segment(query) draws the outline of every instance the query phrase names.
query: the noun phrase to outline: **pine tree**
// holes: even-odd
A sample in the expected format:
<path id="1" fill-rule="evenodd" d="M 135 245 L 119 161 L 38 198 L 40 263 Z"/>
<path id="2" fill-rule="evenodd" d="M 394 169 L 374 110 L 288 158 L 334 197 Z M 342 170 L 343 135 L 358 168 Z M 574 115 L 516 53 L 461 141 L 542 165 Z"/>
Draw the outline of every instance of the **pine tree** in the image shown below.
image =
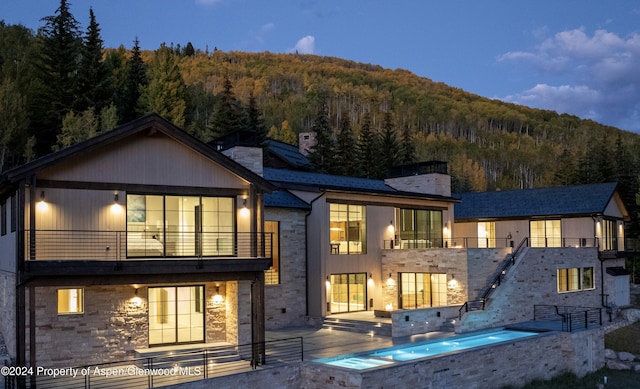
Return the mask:
<path id="1" fill-rule="evenodd" d="M 139 44 L 137 37 L 134 41 L 134 45 L 131 51 L 131 56 L 127 64 L 126 75 L 125 89 L 120 102 L 120 107 L 118 107 L 119 114 L 121 118 L 121 123 L 130 121 L 142 116 L 144 112 L 141 105 L 140 98 L 142 91 L 148 84 L 146 65 L 142 59 Z"/>
<path id="2" fill-rule="evenodd" d="M 89 11 L 90 17 L 90 21 L 83 43 L 82 57 L 78 72 L 78 94 L 74 109 L 79 112 L 83 111 L 91 107 L 98 113 L 105 107 L 111 94 L 109 82 L 109 75 L 103 59 L 103 41 L 100 36 L 100 28 L 97 22 L 92 7 Z"/>
<path id="3" fill-rule="evenodd" d="M 223 91 L 216 96 L 216 102 L 214 105 L 214 110 L 211 121 L 209 125 L 209 129 L 213 137 L 217 138 L 238 130 L 245 129 L 247 125 L 246 122 L 244 110 L 242 106 L 235 96 L 233 90 L 233 85 L 229 79 L 225 77 Z"/>
<path id="4" fill-rule="evenodd" d="M 310 150 L 309 158 L 314 170 L 321 173 L 334 173 L 335 169 L 334 158 L 334 151 L 335 149 L 332 129 L 329 123 L 328 112 L 325 98 L 320 98 L 316 115 L 313 122 L 312 129 L 316 134 L 316 143 Z"/>
<path id="5" fill-rule="evenodd" d="M 62 118 L 73 109 L 78 89 L 77 84 L 78 61 L 81 57 L 82 41 L 77 21 L 70 11 L 68 1 L 60 0 L 60 4 L 54 15 L 43 18 L 45 25 L 39 30 L 38 35 L 42 42 L 40 66 L 40 77 L 44 88 L 42 96 L 41 109 L 43 116 L 38 124 L 36 153 L 39 155 L 50 152 L 56 140 L 56 136 L 62 125 Z"/>
<path id="6" fill-rule="evenodd" d="M 416 158 L 415 155 L 416 154 L 415 150 L 414 141 L 411 131 L 406 125 L 402 133 L 402 137 L 400 147 L 400 154 L 399 163 L 404 165 L 414 163 Z"/>
<path id="7" fill-rule="evenodd" d="M 337 138 L 335 156 L 336 173 L 342 175 L 351 176 L 355 175 L 357 171 L 357 167 L 353 157 L 356 149 L 356 141 L 354 137 L 349 117 L 348 112 L 343 112 L 340 126 Z"/>
<path id="8" fill-rule="evenodd" d="M 392 167 L 398 165 L 400 158 L 400 146 L 399 146 L 391 112 L 386 112 L 383 121 L 383 127 L 381 137 L 381 157 L 383 165 L 383 169 L 387 170 Z"/>
<path id="9" fill-rule="evenodd" d="M 256 144 L 259 146 L 264 147 L 267 135 L 266 127 L 260 111 L 257 106 L 256 100 L 253 94 L 254 93 L 250 93 L 249 102 L 247 109 L 247 129 L 255 133 L 256 139 Z"/>
<path id="10" fill-rule="evenodd" d="M 186 106 L 185 95 L 185 85 L 179 69 L 174 51 L 165 45 L 162 45 L 155 53 L 154 58 L 149 67 L 149 82 L 147 87 L 143 89 L 141 100 L 147 113 L 154 112 L 172 122 L 179 127 L 183 127 L 185 122 L 185 110 Z"/>
<path id="11" fill-rule="evenodd" d="M 363 119 L 363 123 L 361 127 L 356 149 L 356 159 L 359 170 L 359 176 L 367 178 L 380 178 L 384 175 L 382 173 L 380 158 L 381 152 L 378 134 L 371 130 L 371 121 L 369 113 L 365 112 Z"/>

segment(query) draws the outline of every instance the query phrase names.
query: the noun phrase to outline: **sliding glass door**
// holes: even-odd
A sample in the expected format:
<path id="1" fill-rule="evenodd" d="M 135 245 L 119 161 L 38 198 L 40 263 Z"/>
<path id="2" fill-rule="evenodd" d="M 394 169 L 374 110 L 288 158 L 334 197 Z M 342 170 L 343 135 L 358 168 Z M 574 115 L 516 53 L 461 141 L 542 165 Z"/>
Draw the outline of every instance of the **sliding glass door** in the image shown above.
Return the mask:
<path id="1" fill-rule="evenodd" d="M 149 346 L 161 345 L 204 342 L 204 286 L 181 286 L 179 287 L 153 287 L 148 289 L 149 314 Z"/>

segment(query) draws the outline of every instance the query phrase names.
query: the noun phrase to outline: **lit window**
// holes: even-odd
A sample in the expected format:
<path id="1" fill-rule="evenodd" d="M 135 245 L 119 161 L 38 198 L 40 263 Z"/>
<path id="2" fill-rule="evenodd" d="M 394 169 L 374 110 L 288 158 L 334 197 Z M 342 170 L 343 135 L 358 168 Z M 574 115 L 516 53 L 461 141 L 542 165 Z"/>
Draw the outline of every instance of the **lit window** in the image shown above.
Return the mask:
<path id="1" fill-rule="evenodd" d="M 557 269 L 557 278 L 558 292 L 568 292 L 584 290 L 590 290 L 595 288 L 594 277 L 594 272 L 592 267 L 587 268 L 565 268 Z"/>
<path id="2" fill-rule="evenodd" d="M 57 291 L 58 303 L 58 314 L 76 314 L 84 312 L 84 306 L 83 289 L 78 288 L 76 289 L 60 289 Z"/>
<path id="3" fill-rule="evenodd" d="M 366 210 L 365 206 L 341 204 L 330 204 L 330 226 L 331 254 L 366 254 Z"/>
<path id="4" fill-rule="evenodd" d="M 280 258 L 279 235 L 279 221 L 265 221 L 264 224 L 266 234 L 271 234 L 272 260 L 272 266 L 265 273 L 265 284 L 269 285 L 272 284 L 280 284 L 280 263 L 279 256 Z"/>
<path id="5" fill-rule="evenodd" d="M 530 243 L 531 247 L 562 247 L 561 230 L 561 224 L 560 220 L 539 220 L 530 222 Z"/>

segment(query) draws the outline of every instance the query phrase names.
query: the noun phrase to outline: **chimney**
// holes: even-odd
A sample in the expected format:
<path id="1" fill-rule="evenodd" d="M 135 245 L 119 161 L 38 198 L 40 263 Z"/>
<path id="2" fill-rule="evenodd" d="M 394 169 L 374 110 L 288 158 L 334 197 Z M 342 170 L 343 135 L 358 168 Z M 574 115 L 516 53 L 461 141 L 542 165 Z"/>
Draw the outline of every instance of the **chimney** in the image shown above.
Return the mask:
<path id="1" fill-rule="evenodd" d="M 304 132 L 299 134 L 299 152 L 305 156 L 307 156 L 310 154 L 310 150 L 316 145 L 316 132 Z"/>
<path id="2" fill-rule="evenodd" d="M 447 171 L 447 163 L 439 161 L 424 162 L 401 166 L 390 169 L 390 178 L 386 178 L 384 182 L 396 190 L 449 197 L 451 196 L 451 178 Z"/>
<path id="3" fill-rule="evenodd" d="M 263 149 L 259 147 L 235 146 L 222 151 L 223 154 L 257 174 L 263 177 Z"/>

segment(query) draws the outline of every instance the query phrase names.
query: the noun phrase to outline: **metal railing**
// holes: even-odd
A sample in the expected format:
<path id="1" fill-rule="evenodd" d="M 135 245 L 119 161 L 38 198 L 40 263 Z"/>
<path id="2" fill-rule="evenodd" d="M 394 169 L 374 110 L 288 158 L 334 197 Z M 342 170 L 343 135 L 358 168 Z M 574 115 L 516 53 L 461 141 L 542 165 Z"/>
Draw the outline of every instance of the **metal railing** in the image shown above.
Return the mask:
<path id="1" fill-rule="evenodd" d="M 272 254 L 272 233 L 228 232 L 184 232 L 114 231 L 69 230 L 27 230 L 25 234 L 25 259 L 30 260 L 123 260 L 129 258 L 178 257 L 245 257 L 249 258 L 264 257 L 270 258 Z"/>
<path id="2" fill-rule="evenodd" d="M 33 374 L 24 375 L 26 388 L 51 388 L 79 389 L 102 388 L 117 388 L 140 389 L 154 388 L 247 372 L 254 370 L 272 369 L 303 361 L 303 337 L 297 337 L 265 342 L 259 345 L 249 344 L 234 346 L 205 348 L 188 352 L 170 354 L 165 353 L 152 357 L 116 362 L 65 368 L 63 376 L 62 369 L 33 370 Z M 252 358 L 257 345 L 265 351 L 257 361 Z M 5 377 L 5 388 L 16 384 L 16 377 Z"/>
<path id="3" fill-rule="evenodd" d="M 511 238 L 498 238 L 464 237 L 452 238 L 420 239 L 410 240 L 406 239 L 388 240 L 383 240 L 383 249 L 405 249 L 430 248 L 513 248 L 515 244 Z M 558 247 L 599 247 L 599 240 L 596 238 L 533 238 L 531 241 L 531 247 L 545 247 L 549 248 Z M 618 243 L 615 241 L 610 244 L 616 248 Z"/>
<path id="4" fill-rule="evenodd" d="M 513 251 L 509 256 L 492 280 L 481 296 L 479 300 L 465 302 L 459 310 L 459 319 L 462 319 L 463 314 L 472 310 L 484 310 L 488 297 L 492 294 L 494 289 L 501 285 L 503 279 L 506 275 L 508 270 L 514 265 L 518 257 L 527 246 L 528 248 L 529 238 L 525 237 Z M 477 304 L 482 301 L 481 305 Z"/>
<path id="5" fill-rule="evenodd" d="M 534 305 L 534 320 L 539 321 L 543 321 L 560 322 L 562 331 L 568 332 L 602 326 L 602 308 L 594 308 L 567 306 L 547 305 Z"/>

